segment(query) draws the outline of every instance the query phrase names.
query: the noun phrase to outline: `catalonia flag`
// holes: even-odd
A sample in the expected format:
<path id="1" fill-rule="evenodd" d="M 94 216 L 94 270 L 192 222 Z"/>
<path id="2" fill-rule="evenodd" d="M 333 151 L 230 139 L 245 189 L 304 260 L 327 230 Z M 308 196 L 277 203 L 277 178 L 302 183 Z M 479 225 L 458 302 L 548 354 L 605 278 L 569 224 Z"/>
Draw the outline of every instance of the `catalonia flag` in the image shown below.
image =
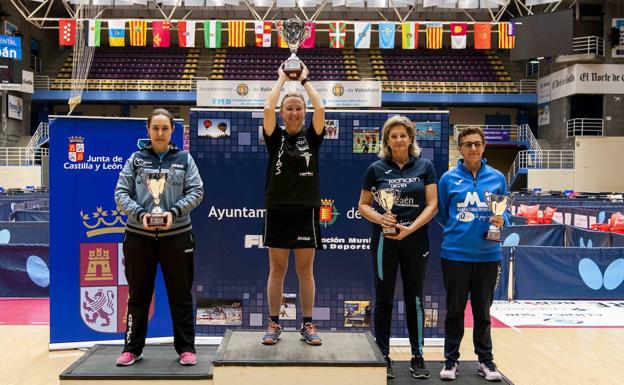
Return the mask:
<path id="1" fill-rule="evenodd" d="M 245 21 L 228 21 L 228 47 L 245 47 Z"/>
<path id="2" fill-rule="evenodd" d="M 513 49 L 515 45 L 515 27 L 514 23 L 506 22 L 499 22 L 498 25 L 498 49 Z"/>
<path id="3" fill-rule="evenodd" d="M 426 49 L 441 49 L 442 47 L 443 29 L 442 24 L 436 23 L 428 23 L 426 29 Z"/>
<path id="4" fill-rule="evenodd" d="M 143 20 L 130 20 L 130 46 L 146 46 L 147 36 L 147 21 Z"/>

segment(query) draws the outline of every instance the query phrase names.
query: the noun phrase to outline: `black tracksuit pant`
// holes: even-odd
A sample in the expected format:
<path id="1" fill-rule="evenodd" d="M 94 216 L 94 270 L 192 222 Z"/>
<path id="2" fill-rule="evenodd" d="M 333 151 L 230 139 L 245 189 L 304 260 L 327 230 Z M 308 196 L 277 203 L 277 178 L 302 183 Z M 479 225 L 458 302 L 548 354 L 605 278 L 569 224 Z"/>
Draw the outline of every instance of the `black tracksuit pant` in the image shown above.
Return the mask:
<path id="1" fill-rule="evenodd" d="M 383 237 L 380 226 L 374 226 L 371 244 L 371 252 L 373 261 L 375 282 L 374 330 L 377 344 L 383 355 L 389 355 L 389 343 L 391 330 L 393 303 L 398 266 L 401 270 L 407 325 L 412 354 L 416 356 L 422 356 L 424 319 L 423 302 L 423 292 L 425 273 L 429 250 L 429 243 L 426 228 L 420 230 L 399 241 Z"/>
<path id="2" fill-rule="evenodd" d="M 129 287 L 127 322 L 124 352 L 128 351 L 136 355 L 140 355 L 144 347 L 147 331 L 148 315 L 154 289 L 157 266 L 160 263 L 166 287 L 173 326 L 174 346 L 178 354 L 185 352 L 195 352 L 194 341 L 195 337 L 194 326 L 192 288 L 194 267 L 193 263 L 194 247 L 194 240 L 191 231 L 179 234 L 157 238 L 140 235 L 126 231 L 123 247 L 125 262 L 125 272 Z"/>
<path id="3" fill-rule="evenodd" d="M 471 302 L 474 323 L 473 332 L 473 341 L 475 352 L 481 362 L 493 360 L 492 349 L 490 310 L 493 300 L 500 262 L 464 262 L 441 259 L 444 284 L 447 295 L 446 299 L 445 340 L 444 353 L 446 359 L 459 360 L 460 344 L 464 334 L 464 313 L 469 295 Z"/>

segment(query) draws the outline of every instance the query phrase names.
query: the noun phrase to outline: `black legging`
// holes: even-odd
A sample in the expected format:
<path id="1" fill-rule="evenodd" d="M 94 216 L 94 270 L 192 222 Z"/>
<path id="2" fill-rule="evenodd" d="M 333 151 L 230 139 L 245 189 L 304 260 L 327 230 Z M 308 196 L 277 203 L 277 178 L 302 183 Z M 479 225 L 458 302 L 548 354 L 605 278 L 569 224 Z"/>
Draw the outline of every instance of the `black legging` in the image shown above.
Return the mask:
<path id="1" fill-rule="evenodd" d="M 400 266 L 403 286 L 403 295 L 405 303 L 407 324 L 412 354 L 416 356 L 423 356 L 423 339 L 424 315 L 422 299 L 425 273 L 429 251 L 429 242 L 426 228 L 422 228 L 399 241 L 383 237 L 380 226 L 374 225 L 371 246 L 376 294 L 374 310 L 374 328 L 377 344 L 383 355 L 389 355 L 389 343 L 391 331 L 393 301 L 398 267 Z"/>

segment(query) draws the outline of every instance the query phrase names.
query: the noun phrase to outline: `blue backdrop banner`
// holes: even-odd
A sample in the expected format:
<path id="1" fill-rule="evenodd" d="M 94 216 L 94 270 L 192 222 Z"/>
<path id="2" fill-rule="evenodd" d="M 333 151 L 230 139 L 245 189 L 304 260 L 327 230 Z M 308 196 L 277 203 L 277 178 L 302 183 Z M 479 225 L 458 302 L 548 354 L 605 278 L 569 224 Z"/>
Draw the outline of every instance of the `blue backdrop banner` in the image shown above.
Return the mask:
<path id="1" fill-rule="evenodd" d="M 196 289 L 198 334 L 221 336 L 227 327 L 265 327 L 267 314 L 266 283 L 269 263 L 267 249 L 262 247 L 264 185 L 268 158 L 261 133 L 263 112 L 259 110 L 192 110 L 190 117 L 191 135 L 191 152 L 197 163 L 205 185 L 205 197 L 201 205 L 191 213 L 197 241 Z M 448 140 L 449 134 L 448 113 L 444 111 L 327 111 L 326 126 L 331 128 L 321 146 L 319 164 L 321 183 L 321 230 L 324 248 L 316 254 L 314 269 L 316 284 L 316 298 L 314 317 L 321 330 L 368 329 L 371 323 L 369 310 L 374 298 L 372 260 L 370 249 L 371 225 L 359 215 L 357 208 L 364 172 L 377 157 L 381 128 L 389 116 L 402 112 L 415 122 L 431 122 L 432 126 L 440 127 L 440 134 L 419 142 L 424 157 L 433 161 L 438 179 L 448 166 Z M 429 228 L 431 248 L 425 286 L 425 337 L 442 337 L 445 311 L 445 295 L 442 283 L 439 255 L 441 231 L 438 225 L 432 223 Z M 301 319 L 298 297 L 298 286 L 292 259 L 285 286 L 283 326 L 296 328 Z M 393 317 L 392 336 L 406 337 L 405 308 L 399 279 Z M 227 124 L 230 136 L 218 138 L 197 135 L 199 131 L 216 122 Z"/>
<path id="2" fill-rule="evenodd" d="M 566 246 L 571 247 L 589 248 L 596 247 L 611 247 L 611 234 L 607 232 L 593 231 L 566 225 L 565 230 Z"/>
<path id="3" fill-rule="evenodd" d="M 509 247 L 521 245 L 534 246 L 564 246 L 564 226 L 559 224 L 552 224 L 550 225 L 524 225 L 510 226 L 503 230 L 502 233 L 503 246 L 509 246 Z"/>
<path id="4" fill-rule="evenodd" d="M 120 172 L 131 153 L 137 149 L 137 141 L 147 136 L 145 119 L 113 118 L 65 117 L 52 117 L 50 124 L 50 206 L 52 210 L 50 217 L 50 253 L 52 286 L 50 290 L 50 341 L 52 345 L 64 343 L 63 347 L 70 347 L 74 343 L 115 339 L 122 340 L 125 329 L 125 314 L 128 292 L 121 244 L 124 231 L 126 217 L 118 209 L 114 201 L 114 189 Z M 172 334 L 168 307 L 163 283 L 159 273 L 148 337 L 168 336 Z M 181 122 L 176 122 L 172 140 L 181 148 L 183 129 Z"/>
<path id="5" fill-rule="evenodd" d="M 49 244 L 49 223 L 47 222 L 0 222 L 0 244 L 6 243 L 15 244 Z"/>
<path id="6" fill-rule="evenodd" d="M 611 232 L 611 237 L 612 247 L 624 247 L 624 234 L 612 233 Z"/>
<path id="7" fill-rule="evenodd" d="M 624 298 L 624 248 L 604 248 L 534 247 L 520 246 L 515 248 L 515 299 L 522 300 L 556 300 L 572 299 L 579 300 L 620 299 Z"/>
<path id="8" fill-rule="evenodd" d="M 48 259 L 48 245 L 0 245 L 0 297 L 47 297 L 50 279 Z"/>

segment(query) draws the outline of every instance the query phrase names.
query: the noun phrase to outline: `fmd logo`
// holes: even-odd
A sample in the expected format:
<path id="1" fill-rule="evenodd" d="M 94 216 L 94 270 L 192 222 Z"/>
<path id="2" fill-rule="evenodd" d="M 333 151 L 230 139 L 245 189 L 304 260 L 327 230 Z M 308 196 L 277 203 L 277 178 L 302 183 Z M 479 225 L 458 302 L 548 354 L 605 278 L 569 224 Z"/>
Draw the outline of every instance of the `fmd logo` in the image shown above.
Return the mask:
<path id="1" fill-rule="evenodd" d="M 213 104 L 218 105 L 230 105 L 232 104 L 232 100 L 228 98 L 213 98 Z"/>

